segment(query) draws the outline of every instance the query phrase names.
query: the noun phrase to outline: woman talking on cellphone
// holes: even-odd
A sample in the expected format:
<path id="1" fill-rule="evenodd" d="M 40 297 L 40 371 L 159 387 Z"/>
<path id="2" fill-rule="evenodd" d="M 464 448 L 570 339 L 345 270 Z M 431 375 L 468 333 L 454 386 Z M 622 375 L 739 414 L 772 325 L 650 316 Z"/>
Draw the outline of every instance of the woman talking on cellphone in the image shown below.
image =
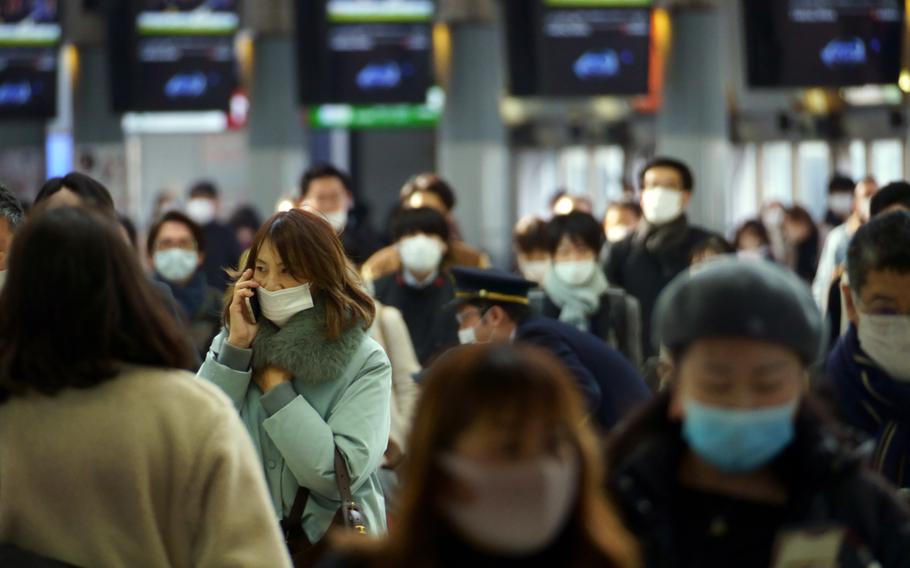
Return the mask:
<path id="1" fill-rule="evenodd" d="M 336 454 L 340 456 L 349 475 L 353 498 L 363 513 L 368 534 L 385 532 L 385 513 L 378 473 L 389 438 L 390 418 L 391 367 L 383 349 L 366 334 L 374 318 L 374 305 L 347 261 L 341 244 L 330 225 L 317 213 L 296 209 L 273 215 L 257 233 L 225 308 L 226 329 L 216 337 L 198 376 L 221 387 L 234 402 L 262 460 L 276 514 L 285 522 L 302 526 L 308 544 L 319 545 L 341 506 Z"/>

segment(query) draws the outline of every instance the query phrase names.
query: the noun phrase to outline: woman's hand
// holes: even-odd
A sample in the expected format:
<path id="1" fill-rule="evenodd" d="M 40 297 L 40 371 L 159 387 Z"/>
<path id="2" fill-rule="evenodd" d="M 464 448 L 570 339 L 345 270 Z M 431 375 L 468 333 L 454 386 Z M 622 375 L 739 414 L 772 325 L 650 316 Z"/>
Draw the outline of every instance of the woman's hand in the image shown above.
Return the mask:
<path id="1" fill-rule="evenodd" d="M 290 373 L 276 366 L 270 365 L 253 373 L 253 380 L 264 394 L 283 383 L 291 381 L 292 377 Z"/>
<path id="2" fill-rule="evenodd" d="M 247 299 L 254 296 L 259 285 L 256 281 L 252 280 L 253 271 L 248 269 L 241 276 L 235 286 L 232 300 L 229 310 L 229 330 L 228 343 L 234 347 L 244 349 L 250 348 L 259 328 L 258 324 L 251 323 L 248 318 L 246 305 Z"/>

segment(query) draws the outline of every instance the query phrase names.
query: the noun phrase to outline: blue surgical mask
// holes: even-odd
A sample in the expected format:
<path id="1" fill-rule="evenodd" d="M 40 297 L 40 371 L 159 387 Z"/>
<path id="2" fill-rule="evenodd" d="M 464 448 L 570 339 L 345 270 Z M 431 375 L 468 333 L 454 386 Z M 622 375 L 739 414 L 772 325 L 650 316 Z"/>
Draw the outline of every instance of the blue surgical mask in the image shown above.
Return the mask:
<path id="1" fill-rule="evenodd" d="M 754 471 L 768 463 L 782 452 L 792 441 L 795 435 L 794 420 L 800 399 L 779 406 L 757 409 L 733 409 L 706 405 L 690 399 L 685 402 L 686 415 L 683 424 L 682 434 L 691 449 L 704 460 L 720 470 L 730 473 L 742 473 Z"/>

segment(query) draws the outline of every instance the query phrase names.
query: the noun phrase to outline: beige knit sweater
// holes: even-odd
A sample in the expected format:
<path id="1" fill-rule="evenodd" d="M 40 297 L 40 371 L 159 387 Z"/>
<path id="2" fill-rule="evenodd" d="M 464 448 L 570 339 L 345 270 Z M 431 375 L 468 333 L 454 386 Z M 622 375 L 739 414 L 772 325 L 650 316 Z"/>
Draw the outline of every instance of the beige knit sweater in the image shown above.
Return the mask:
<path id="1" fill-rule="evenodd" d="M 115 379 L 88 390 L 67 390 L 54 397 L 34 394 L 0 404 L 0 541 L 82 567 L 149 567 L 286 567 L 290 565 L 253 447 L 233 407 L 219 389 L 184 372 L 131 367 Z"/>

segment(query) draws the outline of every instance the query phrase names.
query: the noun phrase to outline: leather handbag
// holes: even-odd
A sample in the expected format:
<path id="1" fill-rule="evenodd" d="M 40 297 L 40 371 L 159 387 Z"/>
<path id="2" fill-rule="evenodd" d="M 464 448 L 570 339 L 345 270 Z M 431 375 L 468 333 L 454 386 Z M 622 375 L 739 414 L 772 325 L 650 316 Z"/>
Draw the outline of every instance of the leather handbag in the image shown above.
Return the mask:
<path id="1" fill-rule="evenodd" d="M 303 514 L 310 495 L 309 489 L 300 487 L 287 517 L 280 522 L 292 561 L 296 568 L 307 568 L 315 566 L 324 558 L 328 550 L 328 540 L 326 535 L 316 543 L 311 543 L 302 527 Z M 366 536 L 368 534 L 364 515 L 353 498 L 350 475 L 345 459 L 336 447 L 334 460 L 336 480 L 342 503 L 327 532 L 342 527 L 357 534 Z"/>

